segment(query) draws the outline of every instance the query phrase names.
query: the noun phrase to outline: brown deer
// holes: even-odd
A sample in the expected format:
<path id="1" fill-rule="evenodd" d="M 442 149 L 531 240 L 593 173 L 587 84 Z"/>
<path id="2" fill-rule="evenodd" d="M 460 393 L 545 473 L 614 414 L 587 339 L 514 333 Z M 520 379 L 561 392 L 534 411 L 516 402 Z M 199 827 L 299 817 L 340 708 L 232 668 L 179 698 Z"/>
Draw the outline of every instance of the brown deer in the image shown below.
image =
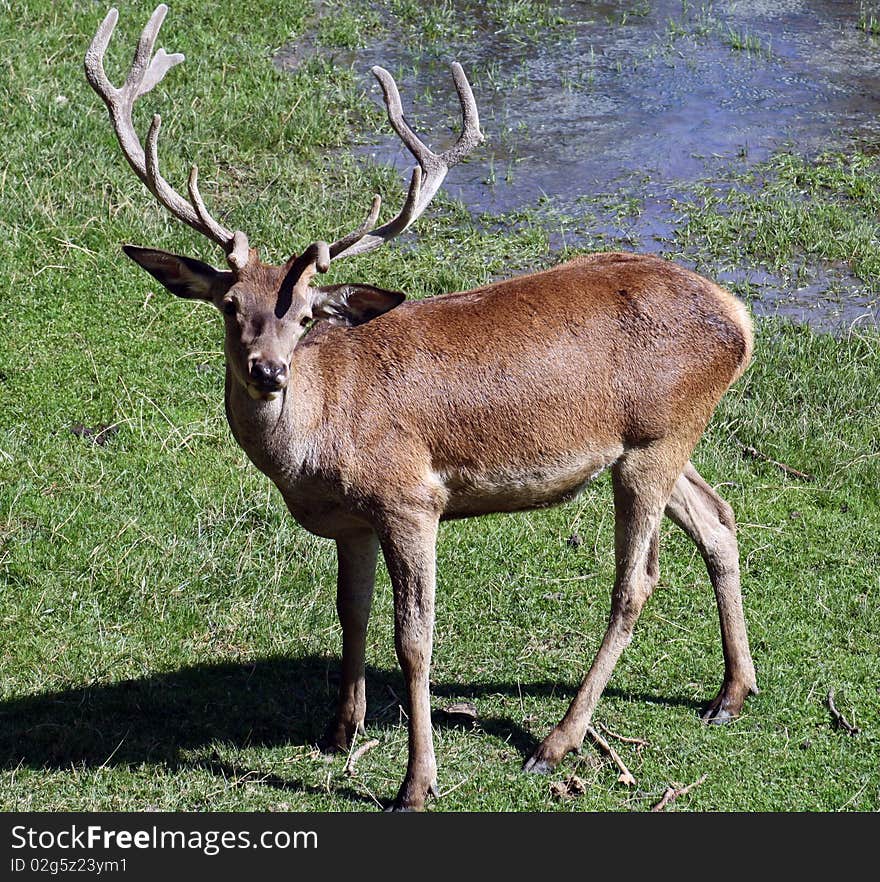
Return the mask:
<path id="1" fill-rule="evenodd" d="M 394 590 L 395 643 L 409 698 L 409 761 L 394 809 L 420 809 L 437 788 L 429 694 L 438 524 L 445 519 L 540 508 L 570 499 L 605 469 L 612 469 L 616 568 L 609 625 L 595 659 L 564 717 L 524 764 L 527 771 L 546 772 L 582 745 L 592 714 L 658 577 L 658 531 L 664 512 L 691 537 L 705 560 L 718 605 L 724 660 L 724 683 L 703 718 L 723 723 L 739 713 L 746 695 L 757 690 L 742 608 L 735 520 L 731 509 L 688 461 L 721 396 L 750 363 L 753 341 L 749 314 L 735 298 L 710 281 L 654 256 L 600 252 L 560 266 L 472 290 L 403 303 L 405 295 L 358 283 L 318 287 L 310 283 L 333 260 L 374 250 L 403 231 L 424 211 L 449 169 L 482 141 L 474 96 L 460 65 L 452 68 L 464 118 L 461 136 L 451 150 L 435 155 L 404 121 L 397 85 L 384 68 L 372 68 L 384 92 L 390 123 L 417 161 L 404 205 L 396 217 L 377 227 L 379 196 L 362 226 L 332 244 L 317 240 L 281 266 L 264 265 L 241 231 L 229 231 L 210 216 L 200 195 L 194 166 L 185 200 L 161 177 L 156 156 L 160 117 L 154 116 L 144 150 L 132 125 L 132 105 L 184 57 L 152 51 L 167 8 L 159 5 L 142 34 L 128 78 L 119 90 L 107 80 L 102 61 L 118 16 L 112 9 L 99 28 L 84 60 L 88 80 L 107 105 L 124 156 L 145 185 L 174 215 L 223 247 L 229 270 L 157 250 L 126 246 L 123 251 L 177 296 L 206 300 L 225 316 L 225 407 L 232 434 L 256 466 L 275 483 L 295 520 L 310 532 L 336 541 L 338 556 L 337 608 L 344 636 L 339 706 L 322 742 L 327 749 L 346 750 L 365 720 L 365 640 L 378 553 L 381 547 Z"/>

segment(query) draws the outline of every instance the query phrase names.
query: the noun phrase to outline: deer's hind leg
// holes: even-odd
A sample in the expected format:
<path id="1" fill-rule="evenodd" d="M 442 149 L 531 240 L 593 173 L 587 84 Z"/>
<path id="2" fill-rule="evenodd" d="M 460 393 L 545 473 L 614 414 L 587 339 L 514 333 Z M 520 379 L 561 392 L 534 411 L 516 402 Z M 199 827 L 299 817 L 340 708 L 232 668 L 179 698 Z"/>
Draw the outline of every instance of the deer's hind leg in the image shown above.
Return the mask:
<path id="1" fill-rule="evenodd" d="M 705 562 L 715 594 L 719 614 L 725 668 L 723 684 L 717 696 L 709 705 L 703 718 L 711 723 L 725 723 L 740 713 L 744 700 L 749 693 L 757 693 L 756 675 L 750 652 L 741 596 L 738 546 L 736 538 L 736 525 L 732 509 L 699 474 L 690 462 L 676 482 L 666 508 L 666 515 L 687 533 L 697 546 Z"/>
<path id="2" fill-rule="evenodd" d="M 631 640 L 635 624 L 657 581 L 658 529 L 670 493 L 691 448 L 666 441 L 628 450 L 612 468 L 615 514 L 615 541 L 616 575 L 613 591 L 610 620 L 601 645 L 591 667 L 561 722 L 551 731 L 524 766 L 525 771 L 548 772 L 568 753 L 581 747 L 596 705 L 612 674 L 621 653 Z"/>

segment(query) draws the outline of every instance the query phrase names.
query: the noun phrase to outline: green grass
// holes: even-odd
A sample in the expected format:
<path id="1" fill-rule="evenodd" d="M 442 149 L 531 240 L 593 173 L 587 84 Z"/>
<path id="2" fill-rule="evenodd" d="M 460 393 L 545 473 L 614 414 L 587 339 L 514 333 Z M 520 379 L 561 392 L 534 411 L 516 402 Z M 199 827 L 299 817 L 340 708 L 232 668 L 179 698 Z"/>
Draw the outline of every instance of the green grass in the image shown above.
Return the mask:
<path id="1" fill-rule="evenodd" d="M 355 49 L 365 44 L 368 38 L 376 34 L 380 29 L 379 18 L 374 7 L 352 9 L 350 3 L 326 2 L 320 6 L 321 15 L 317 27 L 317 41 L 321 46 L 349 49 Z"/>
<path id="2" fill-rule="evenodd" d="M 571 23 L 561 13 L 559 4 L 548 0 L 470 0 L 454 3 L 449 0 L 438 0 L 429 4 L 416 0 L 390 0 L 386 3 L 377 4 L 364 0 L 349 0 L 344 4 L 321 4 L 322 15 L 318 28 L 319 41 L 324 45 L 351 48 L 362 45 L 364 33 L 391 42 L 396 48 L 404 47 L 409 55 L 418 60 L 427 57 L 444 57 L 450 45 L 459 45 L 466 53 L 487 29 L 496 41 L 502 37 L 512 48 L 534 43 L 552 34 L 558 35 Z"/>
<path id="3" fill-rule="evenodd" d="M 880 10 L 875 3 L 869 3 L 861 2 L 859 5 L 859 12 L 857 22 L 857 27 L 869 35 L 875 35 L 880 34 Z"/>
<path id="4" fill-rule="evenodd" d="M 683 0 L 678 17 L 670 17 L 666 20 L 664 33 L 665 47 L 667 51 L 677 45 L 679 41 L 686 41 L 694 46 L 716 40 L 733 51 L 743 53 L 748 56 L 761 57 L 769 61 L 773 57 L 769 40 L 747 30 L 735 26 L 724 18 L 731 10 L 722 8 L 718 9 L 711 3 L 692 4 Z"/>
<path id="5" fill-rule="evenodd" d="M 876 217 L 880 208 L 880 163 L 876 157 L 856 151 L 848 154 L 826 153 L 815 158 L 783 152 L 743 174 L 697 188 L 692 202 L 678 206 L 686 213 L 686 221 L 677 235 L 684 250 L 724 252 L 741 261 L 745 257 L 777 271 L 788 271 L 802 259 L 842 264 L 871 287 L 880 284 L 880 242 Z"/>
<path id="6" fill-rule="evenodd" d="M 168 297 L 119 253 L 122 240 L 154 245 L 218 261 L 216 251 L 157 209 L 120 158 L 102 106 L 83 81 L 80 58 L 104 8 L 78 3 L 79 12 L 34 0 L 0 21 L 0 92 L 6 112 L 0 154 L 0 263 L 5 269 L 0 314 L 0 673 L 0 809 L 369 810 L 393 795 L 406 767 L 406 731 L 398 704 L 403 688 L 393 651 L 391 589 L 382 570 L 369 641 L 368 735 L 380 740 L 348 778 L 342 758 L 324 759 L 312 746 L 332 711 L 341 645 L 333 598 L 334 548 L 295 526 L 276 494 L 233 443 L 223 417 L 221 327 L 212 311 Z M 602 637 L 613 570 L 610 495 L 605 479 L 573 503 L 551 511 L 446 524 L 441 531 L 433 699 L 443 810 L 642 810 L 657 802 L 669 782 L 707 781 L 674 806 L 680 810 L 878 809 L 878 780 L 878 590 L 880 341 L 875 331 L 831 337 L 781 323 L 761 322 L 753 367 L 725 398 L 694 459 L 731 502 L 739 518 L 745 604 L 762 692 L 730 728 L 706 728 L 697 710 L 719 687 L 722 668 L 716 613 L 702 561 L 680 532 L 664 531 L 661 582 L 596 714 L 612 731 L 649 740 L 648 748 L 616 745 L 639 782 L 632 791 L 618 784 L 614 768 L 588 747 L 548 780 L 519 773 L 523 756 L 559 718 Z M 161 43 L 189 57 L 144 104 L 163 113 L 162 159 L 169 179 L 181 183 L 190 162 L 198 161 L 208 203 L 229 226 L 246 228 L 264 258 L 279 260 L 304 243 L 356 225 L 376 188 L 395 206 L 403 188 L 394 172 L 357 164 L 344 150 L 356 136 L 385 124 L 364 98 L 365 77 L 318 56 L 290 74 L 274 69 L 272 54 L 314 26 L 311 4 L 254 2 L 245 27 L 235 7 L 181 1 L 173 4 Z M 368 280 L 424 297 L 549 262 L 548 231 L 531 214 L 473 221 L 461 205 L 443 198 L 399 244 L 348 264 L 334 278 Z M 845 213 L 856 218 L 871 212 L 872 165 L 821 164 Z M 125 3 L 111 52 L 117 77 L 153 4 Z M 589 782 L 586 794 L 568 801 L 553 800 L 549 784 L 574 772 Z M 473 727 L 454 726 L 439 711 L 458 699 L 475 702 L 479 719 Z M 740 442 L 817 477 L 805 483 L 742 453 Z M 851 738 L 834 729 L 824 701 L 828 688 L 861 734 Z M 70 431 L 73 424 L 119 427 L 103 447 Z M 715 237 L 692 228 L 693 243 L 714 254 Z M 704 221 L 722 225 L 727 208 L 709 206 Z M 821 181 L 788 176 L 800 186 L 823 188 Z M 775 252 L 756 249 L 748 255 L 770 260 Z"/>
<path id="7" fill-rule="evenodd" d="M 771 55 L 771 50 L 769 44 L 765 45 L 761 38 L 747 31 L 728 26 L 726 31 L 722 35 L 722 41 L 733 50 L 746 53 L 748 55 L 764 55 L 769 58 Z"/>

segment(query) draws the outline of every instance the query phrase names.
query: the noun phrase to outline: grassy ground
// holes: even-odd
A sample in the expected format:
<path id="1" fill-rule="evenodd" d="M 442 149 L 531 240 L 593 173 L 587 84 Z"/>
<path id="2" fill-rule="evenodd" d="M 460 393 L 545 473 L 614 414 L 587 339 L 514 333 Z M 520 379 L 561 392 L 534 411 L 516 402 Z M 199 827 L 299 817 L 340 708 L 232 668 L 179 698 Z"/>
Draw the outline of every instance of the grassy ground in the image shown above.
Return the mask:
<path id="1" fill-rule="evenodd" d="M 393 794 L 405 767 L 406 735 L 398 700 L 403 688 L 394 657 L 390 585 L 381 571 L 370 634 L 368 735 L 381 743 L 361 759 L 354 778 L 312 748 L 334 705 L 340 638 L 333 605 L 333 546 L 302 531 L 231 439 L 223 416 L 220 324 L 213 312 L 166 297 L 118 252 L 122 240 L 154 245 L 217 260 L 209 246 L 164 216 L 123 164 L 100 103 L 83 81 L 80 59 L 104 6 L 25 1 L 0 10 L 0 94 L 7 112 L 0 137 L 0 263 L 5 269 L 0 309 L 0 658 L 0 809 L 368 810 Z M 650 746 L 618 745 L 639 784 L 627 790 L 610 764 L 588 748 L 548 779 L 520 775 L 521 760 L 562 713 L 605 628 L 613 566 L 609 489 L 605 480 L 568 506 L 540 514 L 487 518 L 443 526 L 439 549 L 439 593 L 433 685 L 442 810 L 647 809 L 670 783 L 708 778 L 676 807 L 699 810 L 880 808 L 878 694 L 880 471 L 880 339 L 871 330 L 832 337 L 776 322 L 760 323 L 754 366 L 725 399 L 694 457 L 699 469 L 727 495 L 739 517 L 745 603 L 762 692 L 733 726 L 706 728 L 697 713 L 719 686 L 722 667 L 714 604 L 701 560 L 682 535 L 670 528 L 663 536 L 661 582 L 596 714 L 613 731 L 646 739 Z M 394 204 L 402 185 L 387 169 L 361 169 L 341 147 L 382 121 L 363 96 L 364 80 L 318 53 L 291 74 L 272 66 L 272 52 L 312 25 L 311 4 L 250 2 L 246 19 L 230 4 L 177 1 L 165 26 L 164 45 L 189 57 L 146 103 L 163 111 L 163 162 L 172 181 L 198 160 L 208 202 L 230 227 L 243 226 L 269 259 L 282 259 L 300 244 L 354 226 L 376 187 Z M 402 244 L 348 264 L 335 278 L 370 280 L 423 297 L 547 261 L 547 231 L 534 223 L 474 223 L 460 206 L 443 199 Z M 755 206 L 719 206 L 707 200 L 687 230 L 706 261 L 725 261 L 742 245 L 725 222 L 733 207 L 755 220 Z M 152 3 L 124 3 L 110 70 L 119 72 Z M 862 732 L 850 738 L 832 726 L 824 697 L 833 687 L 840 709 Z M 554 800 L 549 785 L 574 773 L 587 782 L 585 794 Z M 476 703 L 478 722 L 462 727 L 441 709 L 463 699 Z M 743 444 L 816 477 L 804 482 L 742 452 Z M 776 261 L 805 248 L 793 233 L 764 257 Z M 869 211 L 858 193 L 842 203 L 857 227 Z M 872 259 L 858 268 L 874 281 L 876 240 Z M 96 443 L 88 436 L 105 424 L 115 428 Z M 786 169 L 767 173 L 784 189 Z M 854 181 L 875 173 L 855 164 Z M 344 39 L 326 23 L 326 41 Z"/>
<path id="2" fill-rule="evenodd" d="M 722 182 L 698 186 L 690 204 L 681 206 L 688 218 L 679 232 L 679 241 L 686 251 L 711 257 L 719 252 L 738 256 L 741 263 L 752 261 L 783 275 L 791 268 L 795 254 L 805 261 L 844 265 L 854 274 L 871 284 L 880 279 L 880 251 L 877 240 L 877 214 L 880 209 L 880 164 L 875 156 L 856 151 L 850 154 L 830 153 L 808 158 L 784 151 L 745 172 L 731 173 Z"/>

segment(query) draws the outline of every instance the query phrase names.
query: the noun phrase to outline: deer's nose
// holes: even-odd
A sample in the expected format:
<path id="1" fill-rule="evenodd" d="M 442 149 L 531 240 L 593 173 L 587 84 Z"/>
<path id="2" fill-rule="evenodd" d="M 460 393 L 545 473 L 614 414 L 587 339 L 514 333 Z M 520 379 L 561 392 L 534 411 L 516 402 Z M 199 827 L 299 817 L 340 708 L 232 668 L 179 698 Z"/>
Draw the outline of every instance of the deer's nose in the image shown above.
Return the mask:
<path id="1" fill-rule="evenodd" d="M 250 367 L 250 379 L 261 388 L 272 389 L 279 389 L 286 385 L 288 378 L 288 368 L 283 362 L 259 359 L 253 362 Z"/>

